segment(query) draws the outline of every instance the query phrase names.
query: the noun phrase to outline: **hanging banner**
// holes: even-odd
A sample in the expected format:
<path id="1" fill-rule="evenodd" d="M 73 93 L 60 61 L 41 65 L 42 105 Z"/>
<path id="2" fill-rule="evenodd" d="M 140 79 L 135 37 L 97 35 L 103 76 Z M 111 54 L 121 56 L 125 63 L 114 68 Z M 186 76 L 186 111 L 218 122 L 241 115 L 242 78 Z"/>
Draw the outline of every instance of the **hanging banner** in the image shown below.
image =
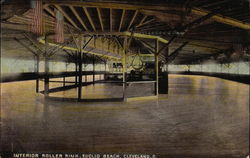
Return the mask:
<path id="1" fill-rule="evenodd" d="M 59 43 L 63 43 L 64 41 L 64 18 L 62 14 L 57 9 L 56 14 L 56 18 L 55 33 L 55 42 Z"/>
<path id="2" fill-rule="evenodd" d="M 32 14 L 33 14 L 31 22 L 31 32 L 32 32 L 38 35 L 42 35 L 43 33 L 43 15 L 42 0 L 32 0 L 31 3 Z"/>

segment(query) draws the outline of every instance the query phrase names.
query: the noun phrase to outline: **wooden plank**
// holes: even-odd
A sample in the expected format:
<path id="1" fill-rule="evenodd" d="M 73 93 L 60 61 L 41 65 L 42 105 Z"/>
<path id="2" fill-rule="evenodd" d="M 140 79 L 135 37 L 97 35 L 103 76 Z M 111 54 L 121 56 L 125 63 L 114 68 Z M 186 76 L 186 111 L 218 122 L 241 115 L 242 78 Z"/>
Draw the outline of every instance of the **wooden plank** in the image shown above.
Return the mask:
<path id="1" fill-rule="evenodd" d="M 157 40 L 163 43 L 168 43 L 168 40 L 166 40 L 158 36 L 152 35 L 143 34 L 139 33 L 134 33 L 133 36 L 139 38 L 154 39 L 159 39 Z M 132 33 L 130 32 L 124 32 L 121 34 L 128 36 L 132 36 Z"/>
<path id="2" fill-rule="evenodd" d="M 45 61 L 44 64 L 45 62 L 44 67 L 45 72 L 44 83 L 44 95 L 46 98 L 49 94 L 49 57 L 47 53 L 48 44 L 48 40 L 46 35 L 45 38 L 45 46 L 44 57 Z"/>
<path id="3" fill-rule="evenodd" d="M 147 15 L 143 15 L 143 17 L 140 21 L 138 25 L 136 27 L 140 26 L 146 19 L 148 16 Z"/>
<path id="4" fill-rule="evenodd" d="M 39 57 L 37 54 L 36 59 L 36 72 L 38 76 L 39 73 Z M 36 93 L 40 92 L 39 91 L 39 78 L 37 78 L 36 81 Z"/>
<path id="5" fill-rule="evenodd" d="M 245 23 L 241 21 L 228 17 L 217 14 L 213 16 L 210 18 L 218 22 L 229 25 L 237 27 L 242 29 L 249 30 L 250 30 L 250 25 L 249 23 Z M 191 10 L 193 14 L 204 16 L 210 13 L 209 11 L 203 10 L 198 8 L 194 8 Z"/>
<path id="6" fill-rule="evenodd" d="M 78 1 L 74 1 L 64 0 L 58 1 L 44 0 L 44 3 L 52 5 L 56 5 L 71 6 L 85 7 L 100 8 L 106 8 L 117 9 L 136 10 L 144 9 L 155 10 L 163 10 L 161 11 L 170 10 L 178 10 L 185 11 L 185 7 L 184 9 L 180 4 L 179 6 L 172 4 L 174 5 L 167 4 L 169 5 L 164 4 L 158 5 L 150 4 L 152 5 L 136 4 L 129 4 L 113 2 L 94 2 Z"/>
<path id="7" fill-rule="evenodd" d="M 51 10 L 48 6 L 44 6 L 44 9 L 50 14 L 54 17 L 55 17 L 55 12 Z"/>
<path id="8" fill-rule="evenodd" d="M 100 8 L 96 8 L 97 10 L 98 16 L 100 23 L 102 31 L 104 31 L 103 20 L 102 21 L 102 16 Z"/>
<path id="9" fill-rule="evenodd" d="M 120 23 L 119 27 L 118 32 L 120 32 L 123 22 L 126 10 L 123 9 L 122 12 Z"/>
<path id="10" fill-rule="evenodd" d="M 148 24 L 154 21 L 155 21 L 154 17 L 153 19 L 151 19 L 136 26 L 136 27 L 140 27 L 144 25 Z"/>
<path id="11" fill-rule="evenodd" d="M 51 16 L 55 18 L 56 17 L 55 12 L 48 7 L 49 6 L 45 4 L 43 7 L 45 11 L 46 10 L 50 15 L 51 13 Z M 69 27 L 73 28 L 75 27 L 71 25 L 65 21 L 65 25 Z M 48 16 L 47 12 L 46 15 Z M 51 20 L 53 19 L 49 19 Z M 54 23 L 56 22 L 52 22 Z M 53 20 L 54 21 L 54 18 Z"/>
<path id="12" fill-rule="evenodd" d="M 96 31 L 96 29 L 93 21 L 86 7 L 82 7 L 91 25 L 94 31 Z"/>
<path id="13" fill-rule="evenodd" d="M 159 76 L 159 69 L 158 71 L 159 64 L 158 66 L 159 62 L 158 59 L 158 54 L 157 56 L 159 49 L 159 43 L 157 38 L 155 41 L 155 77 L 156 81 L 155 86 L 155 95 L 158 96 L 158 91 L 159 87 L 158 86 L 159 82 L 158 84 Z"/>
<path id="14" fill-rule="evenodd" d="M 42 48 L 37 42 L 37 41 L 30 37 L 29 35 L 25 34 L 24 35 L 35 47 L 39 50 L 39 54 L 43 54 L 44 52 Z"/>
<path id="15" fill-rule="evenodd" d="M 124 48 L 123 52 L 122 63 L 123 67 L 122 71 L 123 77 L 123 100 L 126 101 L 126 70 L 127 72 L 126 67 L 126 56 L 128 41 L 126 36 L 124 39 L 123 48 Z"/>
<path id="16" fill-rule="evenodd" d="M 78 20 L 86 31 L 89 31 L 87 27 L 77 12 L 73 6 L 71 6 L 69 7 Z"/>
<path id="17" fill-rule="evenodd" d="M 58 5 L 54 5 L 63 15 L 73 26 L 79 30 L 81 30 L 77 25 L 70 17 L 66 12 L 64 12 L 62 8 Z"/>
<path id="18" fill-rule="evenodd" d="M 88 51 L 84 50 L 84 47 L 82 50 L 83 53 L 86 53 L 94 55 L 106 57 L 106 58 L 114 60 L 120 60 L 120 57 L 114 56 L 107 54 L 102 54 L 91 51 Z M 70 47 L 69 46 L 65 46 L 61 49 L 64 49 L 74 51 L 79 51 L 78 48 Z M 48 45 L 51 46 L 56 47 L 60 47 L 60 45 L 53 43 L 48 42 Z M 45 44 L 45 40 L 41 38 L 39 39 L 38 39 L 40 43 Z"/>
<path id="19" fill-rule="evenodd" d="M 137 9 L 134 13 L 134 14 L 131 20 L 127 29 L 128 30 L 129 30 L 133 23 L 138 13 L 138 11 Z"/>

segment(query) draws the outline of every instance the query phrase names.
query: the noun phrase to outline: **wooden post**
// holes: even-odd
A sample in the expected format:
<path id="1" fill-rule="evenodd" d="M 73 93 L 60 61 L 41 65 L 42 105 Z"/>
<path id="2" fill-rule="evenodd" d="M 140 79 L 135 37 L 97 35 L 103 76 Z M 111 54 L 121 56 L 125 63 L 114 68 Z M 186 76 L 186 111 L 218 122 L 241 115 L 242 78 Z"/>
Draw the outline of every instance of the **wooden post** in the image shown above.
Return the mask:
<path id="1" fill-rule="evenodd" d="M 78 55 L 79 62 L 78 63 L 79 69 L 79 73 L 78 71 L 79 75 L 79 80 L 78 78 L 79 83 L 78 90 L 78 101 L 82 100 L 81 99 L 82 93 L 82 47 L 81 49 L 82 45 L 82 39 L 80 36 L 80 48 L 78 53 L 79 57 Z"/>
<path id="2" fill-rule="evenodd" d="M 39 55 L 36 55 L 36 71 L 37 75 L 36 84 L 36 93 L 40 92 L 39 91 Z"/>
<path id="3" fill-rule="evenodd" d="M 166 92 L 168 95 L 169 89 L 169 80 L 168 82 L 169 78 L 169 74 L 168 63 L 167 61 L 166 65 L 166 73 L 163 74 L 166 75 L 166 82 L 167 80 L 166 87 Z M 167 60 L 168 61 L 169 49 L 169 45 L 166 49 L 166 54 Z"/>
<path id="4" fill-rule="evenodd" d="M 123 70 L 122 68 L 123 78 L 123 98 L 125 102 L 126 100 L 126 58 L 127 44 L 128 46 L 127 40 L 127 36 L 125 36 L 124 39 L 123 48 L 124 48 L 122 60 Z"/>
<path id="5" fill-rule="evenodd" d="M 106 80 L 106 75 L 107 67 L 106 69 L 107 65 L 107 61 L 106 60 L 104 64 L 105 64 L 104 74 L 104 78 L 102 79 Z"/>
<path id="6" fill-rule="evenodd" d="M 48 96 L 49 92 L 49 57 L 47 52 L 47 48 L 48 44 L 47 35 L 45 35 L 45 77 L 44 81 L 45 79 L 44 88 L 44 93 L 45 97 Z"/>
<path id="7" fill-rule="evenodd" d="M 86 84 L 88 82 L 88 78 L 87 80 L 88 76 L 86 73 L 87 64 L 84 64 L 85 77 L 85 82 Z"/>
<path id="8" fill-rule="evenodd" d="M 159 67 L 158 58 L 158 54 L 157 56 L 159 49 L 159 43 L 157 38 L 155 41 L 155 82 L 156 80 L 155 85 L 155 95 L 158 96 L 158 85 L 159 75 L 158 68 L 159 68 L 158 65 Z"/>
<path id="9" fill-rule="evenodd" d="M 77 71 L 78 73 L 78 68 L 77 70 L 78 65 L 77 52 L 75 54 L 76 58 L 75 63 L 75 85 L 77 85 L 77 80 L 78 76 Z"/>
<path id="10" fill-rule="evenodd" d="M 95 58 L 93 54 L 93 62 L 92 60 L 93 64 L 92 62 L 93 66 L 93 86 L 95 83 Z"/>

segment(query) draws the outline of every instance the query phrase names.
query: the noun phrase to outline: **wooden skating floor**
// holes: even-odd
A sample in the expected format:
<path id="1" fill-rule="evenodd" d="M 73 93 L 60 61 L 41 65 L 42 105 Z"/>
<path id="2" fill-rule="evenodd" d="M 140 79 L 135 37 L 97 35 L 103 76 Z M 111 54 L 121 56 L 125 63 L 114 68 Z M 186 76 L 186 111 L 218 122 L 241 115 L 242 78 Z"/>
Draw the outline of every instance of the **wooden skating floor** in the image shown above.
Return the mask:
<path id="1" fill-rule="evenodd" d="M 186 155 L 192 157 L 231 157 L 246 156 L 249 151 L 249 85 L 220 79 L 211 77 L 197 76 L 170 75 L 169 81 L 170 87 L 168 95 L 160 95 L 157 100 L 150 100 L 130 102 L 101 102 L 95 103 L 87 102 L 68 102 L 45 100 L 42 94 L 35 94 L 35 81 L 26 81 L 6 83 L 1 83 L 1 133 L 2 151 L 55 152 L 86 152 L 109 153 L 144 153 L 155 154 L 161 157 L 166 157 L 171 154 L 174 158 Z M 95 86 L 90 85 L 83 88 L 84 97 L 100 97 L 115 96 L 120 93 L 119 87 L 106 84 L 96 84 Z M 51 93 L 50 96 L 65 96 L 63 97 L 75 96 L 77 92 L 76 88 L 71 90 L 62 92 Z M 56 87 L 58 83 L 51 83 L 51 87 Z"/>

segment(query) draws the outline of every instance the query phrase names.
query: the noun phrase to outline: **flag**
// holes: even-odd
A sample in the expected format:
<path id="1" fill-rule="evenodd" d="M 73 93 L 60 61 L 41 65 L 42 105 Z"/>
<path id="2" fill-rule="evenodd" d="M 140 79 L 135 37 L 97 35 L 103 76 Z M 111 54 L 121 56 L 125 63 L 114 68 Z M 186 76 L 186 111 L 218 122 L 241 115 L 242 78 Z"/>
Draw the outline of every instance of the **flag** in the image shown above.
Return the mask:
<path id="1" fill-rule="evenodd" d="M 31 31 L 36 34 L 41 35 L 43 34 L 43 15 L 42 0 L 31 0 L 31 7 L 32 11 L 31 11 L 33 15 L 32 17 L 31 24 Z"/>
<path id="2" fill-rule="evenodd" d="M 58 43 L 63 43 L 64 41 L 64 19 L 62 14 L 57 9 L 56 14 L 56 18 L 55 33 L 55 41 Z"/>

